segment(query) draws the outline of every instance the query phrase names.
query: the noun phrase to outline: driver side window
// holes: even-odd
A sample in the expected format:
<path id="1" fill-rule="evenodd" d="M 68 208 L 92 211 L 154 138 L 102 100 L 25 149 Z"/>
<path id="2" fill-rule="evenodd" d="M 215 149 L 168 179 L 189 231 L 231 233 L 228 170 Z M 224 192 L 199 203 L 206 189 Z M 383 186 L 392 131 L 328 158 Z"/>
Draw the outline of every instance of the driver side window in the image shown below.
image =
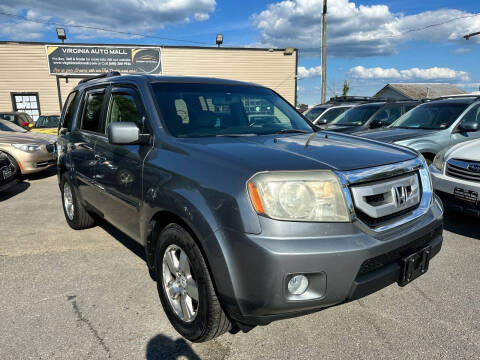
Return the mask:
<path id="1" fill-rule="evenodd" d="M 477 123 L 479 130 L 480 128 L 480 104 L 478 104 L 470 110 L 464 117 L 462 120 L 461 124 L 470 123 Z"/>

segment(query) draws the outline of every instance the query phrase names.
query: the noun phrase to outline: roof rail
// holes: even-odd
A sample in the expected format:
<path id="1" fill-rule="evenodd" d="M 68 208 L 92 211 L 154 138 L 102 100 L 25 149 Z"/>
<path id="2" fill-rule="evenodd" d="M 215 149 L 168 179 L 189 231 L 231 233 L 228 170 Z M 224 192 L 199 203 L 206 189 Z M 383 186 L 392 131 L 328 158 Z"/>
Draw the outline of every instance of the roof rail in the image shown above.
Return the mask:
<path id="1" fill-rule="evenodd" d="M 79 84 L 87 82 L 93 80 L 103 78 L 107 78 L 117 76 L 121 76 L 121 74 L 117 71 L 109 71 L 111 72 L 104 73 L 94 76 L 89 77 L 81 80 L 79 83 Z"/>
<path id="2" fill-rule="evenodd" d="M 446 95 L 434 98 L 428 99 L 426 99 L 431 101 L 435 100 L 451 99 L 468 97 L 476 98 L 480 98 L 480 94 L 470 94 L 466 93 L 468 94 L 462 94 Z"/>
<path id="3" fill-rule="evenodd" d="M 381 101 L 384 99 L 365 96 L 334 96 L 329 99 L 328 103 L 343 102 L 362 102 Z"/>

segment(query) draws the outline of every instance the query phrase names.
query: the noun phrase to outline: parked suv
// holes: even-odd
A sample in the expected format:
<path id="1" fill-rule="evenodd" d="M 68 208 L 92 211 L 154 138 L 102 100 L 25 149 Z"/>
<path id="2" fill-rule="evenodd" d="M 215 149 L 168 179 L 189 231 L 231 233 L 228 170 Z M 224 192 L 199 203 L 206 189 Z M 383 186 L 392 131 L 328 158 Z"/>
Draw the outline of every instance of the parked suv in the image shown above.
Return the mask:
<path id="1" fill-rule="evenodd" d="M 435 100 L 422 104 L 401 117 L 390 126 L 386 128 L 373 131 L 358 133 L 356 135 L 409 147 L 421 153 L 430 163 L 434 160 L 435 154 L 446 147 L 465 141 L 480 138 L 480 97 L 466 95 L 461 97 L 457 96 L 450 98 Z"/>
<path id="2" fill-rule="evenodd" d="M 420 101 L 380 101 L 361 105 L 354 107 L 340 115 L 328 125 L 324 125 L 323 128 L 332 131 L 347 133 L 351 134 L 385 127 L 391 124 L 403 114 L 420 104 Z"/>
<path id="3" fill-rule="evenodd" d="M 242 82 L 207 78 L 109 74 L 80 83 L 67 98 L 61 119 L 58 141 L 58 176 L 66 222 L 75 230 L 92 226 L 97 218 L 104 218 L 144 246 L 148 269 L 157 282 L 158 293 L 165 312 L 176 330 L 191 341 L 207 341 L 227 331 L 247 331 L 256 325 L 265 325 L 274 320 L 301 315 L 365 296 L 395 282 L 402 286 L 427 271 L 430 259 L 439 252 L 442 242 L 442 207 L 432 192 L 430 175 L 425 160 L 414 151 L 342 134 L 318 132 L 285 100 L 269 88 Z"/>

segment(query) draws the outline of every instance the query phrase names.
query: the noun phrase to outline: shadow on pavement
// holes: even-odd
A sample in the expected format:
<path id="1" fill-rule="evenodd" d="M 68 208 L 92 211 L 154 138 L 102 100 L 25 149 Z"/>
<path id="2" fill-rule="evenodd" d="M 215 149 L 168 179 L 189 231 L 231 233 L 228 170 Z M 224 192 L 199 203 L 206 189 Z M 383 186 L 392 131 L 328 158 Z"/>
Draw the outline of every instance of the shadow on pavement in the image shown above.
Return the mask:
<path id="1" fill-rule="evenodd" d="M 444 222 L 444 229 L 451 232 L 462 236 L 469 237 L 480 240 L 480 228 L 478 225 L 479 219 L 457 212 L 449 210 L 445 213 Z"/>
<path id="2" fill-rule="evenodd" d="M 183 339 L 178 339 L 174 341 L 167 337 L 159 334 L 152 338 L 147 345 L 146 354 L 146 360 L 175 360 L 181 358 L 181 359 L 196 360 L 200 360 L 200 358 L 194 351 L 187 342 Z"/>
<path id="3" fill-rule="evenodd" d="M 105 220 L 99 220 L 98 225 L 128 249 L 140 258 L 146 262 L 145 250 L 143 246 L 113 226 Z"/>
<path id="4" fill-rule="evenodd" d="M 43 179 L 48 178 L 57 174 L 57 170 L 56 166 L 54 166 L 52 167 L 47 169 L 43 171 L 31 174 L 25 175 L 24 178 L 28 180 L 39 180 Z"/>
<path id="5" fill-rule="evenodd" d="M 4 191 L 0 192 L 0 202 L 7 200 L 27 190 L 30 186 L 29 182 L 24 182 L 22 181 Z"/>

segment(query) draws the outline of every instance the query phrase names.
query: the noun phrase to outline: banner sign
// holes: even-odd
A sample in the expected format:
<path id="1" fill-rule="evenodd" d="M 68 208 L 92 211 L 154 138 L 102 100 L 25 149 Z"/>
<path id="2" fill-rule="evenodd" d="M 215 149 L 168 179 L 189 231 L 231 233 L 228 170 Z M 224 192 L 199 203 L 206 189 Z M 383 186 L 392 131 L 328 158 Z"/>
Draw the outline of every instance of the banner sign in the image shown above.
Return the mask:
<path id="1" fill-rule="evenodd" d="M 162 70 L 161 61 L 161 49 L 158 47 L 132 47 L 110 46 L 81 46 L 59 45 L 46 45 L 46 49 L 49 68 L 49 73 L 53 75 L 93 75 L 103 73 L 110 71 L 117 71 L 124 74 L 161 74 Z"/>

